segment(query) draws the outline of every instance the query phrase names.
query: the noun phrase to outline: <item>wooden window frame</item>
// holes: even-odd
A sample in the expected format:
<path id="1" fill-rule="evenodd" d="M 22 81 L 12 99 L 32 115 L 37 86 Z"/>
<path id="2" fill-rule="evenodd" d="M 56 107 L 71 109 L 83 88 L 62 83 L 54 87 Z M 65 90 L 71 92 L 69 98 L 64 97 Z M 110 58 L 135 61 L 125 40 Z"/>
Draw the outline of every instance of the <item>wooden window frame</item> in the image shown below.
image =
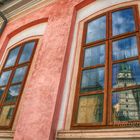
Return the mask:
<path id="1" fill-rule="evenodd" d="M 24 42 L 17 45 L 8 51 L 8 55 L 7 56 L 0 72 L 0 76 L 2 73 L 3 72 L 11 70 L 13 71 L 11 73 L 9 79 L 6 85 L 2 86 L 0 86 L 0 88 L 5 87 L 4 93 L 2 95 L 0 102 L 0 111 L 2 111 L 2 109 L 4 106 L 11 105 L 15 105 L 15 106 L 12 117 L 8 126 L 0 126 L 0 129 L 11 129 L 14 122 L 14 121 L 18 107 L 22 94 L 26 81 L 28 75 L 32 62 L 37 46 L 38 42 L 38 39 L 30 39 L 32 40 L 24 41 Z M 18 64 L 19 60 L 24 48 L 25 44 L 29 43 L 31 42 L 35 42 L 34 47 L 32 51 L 32 53 L 30 57 L 29 61 L 28 61 Z M 10 86 L 19 85 L 19 84 L 21 85 L 20 89 L 19 94 L 17 97 L 16 101 L 12 102 L 7 102 L 9 103 L 4 102 L 8 93 L 8 88 L 9 90 Z M 20 82 L 12 83 L 12 80 L 17 69 L 20 68 L 25 67 L 23 66 L 27 66 L 27 68 L 24 76 L 22 81 Z M 10 52 L 14 49 L 16 48 L 19 47 L 19 52 L 18 52 L 16 60 L 14 65 L 13 66 L 9 66 L 5 68 L 4 68 L 10 54 L 9 52 Z"/>
<path id="2" fill-rule="evenodd" d="M 78 71 L 77 78 L 75 94 L 74 105 L 73 109 L 71 125 L 71 129 L 87 129 L 100 128 L 104 128 L 131 127 L 135 127 L 140 126 L 140 120 L 138 121 L 133 121 L 132 124 L 128 123 L 129 122 L 117 123 L 112 123 L 111 120 L 112 101 L 111 92 L 114 91 L 121 91 L 131 89 L 140 88 L 140 85 L 126 87 L 118 88 L 114 89 L 112 86 L 112 74 L 109 74 L 109 72 L 112 72 L 112 65 L 116 63 L 116 64 L 122 62 L 134 60 L 138 60 L 140 63 L 140 40 L 139 21 L 139 16 L 138 5 L 130 5 L 132 6 L 127 6 L 111 10 L 97 16 L 88 20 L 84 23 L 83 34 L 81 48 L 80 58 Z M 103 108 L 103 119 L 102 124 L 100 123 L 91 124 L 87 123 L 76 123 L 77 116 L 78 112 L 78 108 L 80 96 L 93 95 L 98 93 L 103 93 L 104 97 Z M 95 68 L 99 68 L 97 67 L 104 67 L 104 71 L 105 75 L 104 76 L 104 90 L 102 91 L 93 91 L 85 92 L 80 95 L 80 84 L 82 77 L 82 70 L 86 70 Z M 136 31 L 130 32 L 129 32 L 114 36 L 112 36 L 112 21 L 111 16 L 112 18 L 112 13 L 121 10 L 126 9 L 130 9 L 128 8 L 132 8 L 134 12 L 135 30 Z M 115 62 L 112 62 L 112 49 L 111 51 L 113 41 L 122 39 L 123 38 L 130 37 L 132 36 L 136 36 L 137 40 L 137 42 L 138 56 L 129 58 L 122 60 L 115 60 Z M 106 39 L 99 40 L 94 42 L 91 42 L 86 44 L 86 39 L 87 27 L 88 23 L 100 17 L 104 16 L 105 14 L 106 16 Z M 105 63 L 94 66 L 90 66 L 85 68 L 82 68 L 84 60 L 84 49 L 87 48 L 91 48 L 89 47 L 100 45 L 100 44 L 104 44 L 106 45 L 105 56 Z M 106 108 L 111 108 L 109 109 Z"/>

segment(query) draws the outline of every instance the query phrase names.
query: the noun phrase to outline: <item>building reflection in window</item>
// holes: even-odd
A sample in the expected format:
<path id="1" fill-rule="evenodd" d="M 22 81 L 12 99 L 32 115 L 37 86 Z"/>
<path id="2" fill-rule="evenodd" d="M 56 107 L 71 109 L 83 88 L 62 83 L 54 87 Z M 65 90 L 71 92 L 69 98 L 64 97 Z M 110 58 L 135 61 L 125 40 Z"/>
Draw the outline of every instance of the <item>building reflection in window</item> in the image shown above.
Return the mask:
<path id="1" fill-rule="evenodd" d="M 117 121 L 122 121 L 139 120 L 140 118 L 140 89 L 132 89 L 128 90 L 121 91 L 115 92 L 113 92 L 112 97 L 112 109 L 113 111 L 112 118 L 114 122 Z M 117 81 L 115 86 L 118 87 L 130 86 L 135 85 L 138 83 L 139 83 L 135 76 L 134 75 L 133 69 L 131 63 L 122 63 L 122 64 L 118 66 L 120 66 L 120 70 L 119 68 L 116 78 L 116 82 Z M 140 78 L 138 77 L 137 77 L 138 79 Z M 136 72 L 135 73 L 136 75 Z"/>

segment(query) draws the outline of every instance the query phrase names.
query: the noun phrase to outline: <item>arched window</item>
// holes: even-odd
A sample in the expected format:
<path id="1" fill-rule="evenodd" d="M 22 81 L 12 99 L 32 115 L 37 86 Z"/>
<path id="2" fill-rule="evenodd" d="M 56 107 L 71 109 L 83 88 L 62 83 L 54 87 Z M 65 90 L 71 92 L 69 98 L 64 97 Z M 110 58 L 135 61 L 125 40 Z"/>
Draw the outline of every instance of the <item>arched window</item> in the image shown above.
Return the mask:
<path id="1" fill-rule="evenodd" d="M 12 125 L 15 115 L 18 105 L 22 92 L 27 76 L 35 51 L 37 43 L 37 40 L 33 40 L 20 44 L 10 50 L 7 57 L 5 62 L 1 70 L 0 77 L 0 128 L 10 128 Z"/>
<path id="2" fill-rule="evenodd" d="M 83 43 L 82 41 L 80 60 L 75 99 L 73 113 L 71 128 L 77 128 L 109 127 L 128 126 L 139 126 L 140 122 L 140 47 L 138 17 L 138 9 L 136 5 L 130 6 L 109 11 L 94 18 L 87 21 L 84 26 Z"/>

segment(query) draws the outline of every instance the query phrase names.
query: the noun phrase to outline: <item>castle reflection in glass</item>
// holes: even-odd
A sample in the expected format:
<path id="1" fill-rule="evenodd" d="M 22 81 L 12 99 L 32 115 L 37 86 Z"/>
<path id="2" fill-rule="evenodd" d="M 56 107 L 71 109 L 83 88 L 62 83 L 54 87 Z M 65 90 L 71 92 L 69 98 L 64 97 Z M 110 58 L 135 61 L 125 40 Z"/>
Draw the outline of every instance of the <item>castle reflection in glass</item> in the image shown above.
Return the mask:
<path id="1" fill-rule="evenodd" d="M 140 89 L 132 89 L 128 90 L 113 92 L 112 95 L 112 109 L 113 113 L 112 114 L 112 118 L 113 122 L 122 121 L 128 121 L 139 120 L 140 118 Z M 136 71 L 134 74 L 134 65 L 132 65 L 132 63 L 133 61 L 133 64 L 139 65 L 139 63 L 135 61 L 135 64 L 133 60 L 132 62 L 126 63 L 120 63 L 119 65 L 119 69 L 117 73 L 116 80 L 116 84 L 114 84 L 114 88 L 117 87 L 115 88 L 130 86 L 139 84 L 139 77 L 137 77 L 135 78 Z M 140 72 L 140 69 L 137 69 L 137 71 L 139 70 Z"/>

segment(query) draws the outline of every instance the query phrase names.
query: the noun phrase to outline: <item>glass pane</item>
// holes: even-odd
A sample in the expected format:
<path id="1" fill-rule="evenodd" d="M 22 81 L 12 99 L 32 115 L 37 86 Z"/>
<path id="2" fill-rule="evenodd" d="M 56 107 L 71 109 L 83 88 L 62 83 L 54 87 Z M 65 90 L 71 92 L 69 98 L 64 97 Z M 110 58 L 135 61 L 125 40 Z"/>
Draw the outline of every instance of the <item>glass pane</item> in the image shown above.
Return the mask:
<path id="1" fill-rule="evenodd" d="M 133 60 L 135 61 L 123 62 L 125 63 L 114 64 L 113 67 L 113 71 L 112 76 L 113 74 L 112 78 L 113 76 L 112 83 L 114 88 L 121 87 L 123 87 L 135 85 L 139 85 L 140 83 L 140 65 L 138 61 L 139 60 Z"/>
<path id="2" fill-rule="evenodd" d="M 105 44 L 101 45 L 85 49 L 84 62 L 84 67 L 93 66 L 99 64 L 104 64 L 105 60 Z"/>
<path id="3" fill-rule="evenodd" d="M 4 106 L 2 109 L 2 111 L 0 115 L 0 126 L 8 126 L 9 125 L 13 115 L 13 110 L 14 112 L 15 105 L 7 105 L 9 106 Z"/>
<path id="4" fill-rule="evenodd" d="M 92 21 L 88 23 L 87 29 L 86 42 L 87 43 L 93 42 L 99 40 L 107 38 L 106 37 L 106 16 L 102 16 L 104 17 L 101 17 Z"/>
<path id="5" fill-rule="evenodd" d="M 19 94 L 21 87 L 21 85 L 13 85 L 15 86 L 10 86 L 9 90 L 8 91 L 7 98 L 6 96 L 5 102 L 15 102 L 17 98 L 17 97 Z"/>
<path id="6" fill-rule="evenodd" d="M 113 60 L 117 60 L 124 59 L 136 56 L 138 55 L 137 45 L 137 41 L 135 36 L 131 37 L 130 37 L 123 39 L 113 42 L 113 50 L 112 54 L 113 54 L 112 58 Z"/>
<path id="7" fill-rule="evenodd" d="M 12 71 L 10 70 L 11 71 L 2 72 L 2 73 L 0 77 L 0 86 L 6 85 L 7 84 L 10 77 L 10 75 Z"/>
<path id="8" fill-rule="evenodd" d="M 95 123 L 102 122 L 103 114 L 103 95 L 89 95 L 91 96 L 86 96 L 80 97 L 79 101 L 78 114 L 77 119 L 77 123 Z"/>
<path id="9" fill-rule="evenodd" d="M 5 87 L 1 87 L 3 88 L 0 88 L 0 101 L 1 99 L 1 98 L 5 90 Z"/>
<path id="10" fill-rule="evenodd" d="M 131 89 L 133 90 L 129 90 L 117 92 L 113 92 L 112 97 L 112 108 L 113 112 L 112 114 L 113 122 L 120 121 L 138 120 L 140 120 L 140 89 Z"/>
<path id="11" fill-rule="evenodd" d="M 135 29 L 135 25 L 134 16 L 133 9 L 131 8 L 129 9 L 122 10 L 115 12 L 113 12 L 112 15 L 112 26 L 113 36 L 125 33 L 134 31 Z"/>
<path id="12" fill-rule="evenodd" d="M 103 90 L 104 86 L 104 68 L 95 68 L 97 69 L 84 70 L 82 74 L 81 88 L 80 91 L 83 92 L 92 91 L 99 90 Z"/>
<path id="13" fill-rule="evenodd" d="M 30 59 L 34 48 L 35 42 L 32 42 L 25 44 L 23 51 L 20 58 L 19 63 L 21 63 L 29 61 Z"/>
<path id="14" fill-rule="evenodd" d="M 7 68 L 5 67 L 13 66 L 15 64 L 17 56 L 18 56 L 18 54 L 20 47 L 16 47 L 16 48 L 11 50 L 9 54 L 8 58 L 4 67 Z"/>
<path id="15" fill-rule="evenodd" d="M 26 66 L 16 69 L 16 71 L 13 78 L 12 83 L 22 82 L 23 79 L 27 69 L 27 66 Z"/>

